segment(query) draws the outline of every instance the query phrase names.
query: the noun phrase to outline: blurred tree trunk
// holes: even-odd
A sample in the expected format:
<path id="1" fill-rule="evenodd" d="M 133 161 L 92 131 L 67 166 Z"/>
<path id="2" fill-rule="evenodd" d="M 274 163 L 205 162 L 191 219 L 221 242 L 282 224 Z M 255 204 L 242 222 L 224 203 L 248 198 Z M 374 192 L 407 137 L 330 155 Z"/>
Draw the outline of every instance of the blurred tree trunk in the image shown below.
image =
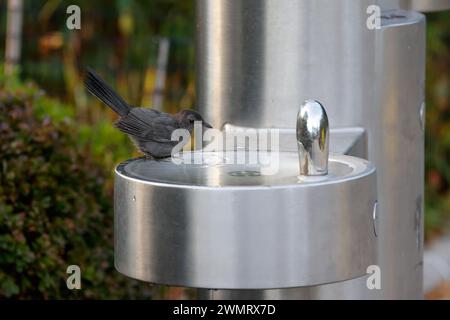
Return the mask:
<path id="1" fill-rule="evenodd" d="M 168 38 L 161 38 L 159 41 L 159 46 L 157 62 L 157 71 L 155 85 L 153 95 L 153 100 L 152 107 L 157 110 L 162 111 L 163 107 L 164 92 L 166 79 L 166 74 L 168 62 L 169 55 L 170 43 Z"/>
<path id="2" fill-rule="evenodd" d="M 21 42 L 22 24 L 23 8 L 23 4 L 22 0 L 8 0 L 7 11 L 7 22 L 6 39 L 5 62 L 5 74 L 11 74 L 13 71 L 15 66 L 19 63 L 21 52 Z"/>

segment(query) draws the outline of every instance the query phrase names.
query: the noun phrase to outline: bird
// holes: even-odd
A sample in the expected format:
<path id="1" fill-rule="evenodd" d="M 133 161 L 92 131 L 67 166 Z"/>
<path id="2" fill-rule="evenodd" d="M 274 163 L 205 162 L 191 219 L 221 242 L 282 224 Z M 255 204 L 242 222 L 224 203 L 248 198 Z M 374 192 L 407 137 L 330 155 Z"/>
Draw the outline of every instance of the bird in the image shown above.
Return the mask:
<path id="1" fill-rule="evenodd" d="M 152 160 L 164 159 L 171 156 L 172 150 L 180 141 L 171 141 L 172 132 L 177 129 L 187 129 L 191 135 L 195 122 L 200 120 L 203 130 L 213 127 L 210 124 L 204 121 L 202 116 L 198 112 L 188 109 L 182 110 L 175 114 L 170 114 L 149 108 L 135 107 L 129 104 L 104 80 L 91 68 L 86 68 L 84 82 L 86 89 L 120 116 L 114 124 L 115 127 L 129 136 L 139 151 L 144 154 L 147 159 Z"/>

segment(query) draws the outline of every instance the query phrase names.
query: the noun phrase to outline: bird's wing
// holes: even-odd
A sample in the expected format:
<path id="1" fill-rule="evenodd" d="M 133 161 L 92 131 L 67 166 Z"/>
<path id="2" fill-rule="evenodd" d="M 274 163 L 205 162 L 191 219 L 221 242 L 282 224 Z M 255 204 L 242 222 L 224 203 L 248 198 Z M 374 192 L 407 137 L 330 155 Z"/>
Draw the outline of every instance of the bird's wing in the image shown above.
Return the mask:
<path id="1" fill-rule="evenodd" d="M 123 132 L 133 136 L 138 139 L 145 141 L 151 141 L 167 143 L 171 141 L 171 135 L 174 130 L 179 128 L 179 122 L 170 115 L 156 110 L 144 108 L 132 108 L 128 115 L 120 118 L 115 124 L 116 127 Z"/>

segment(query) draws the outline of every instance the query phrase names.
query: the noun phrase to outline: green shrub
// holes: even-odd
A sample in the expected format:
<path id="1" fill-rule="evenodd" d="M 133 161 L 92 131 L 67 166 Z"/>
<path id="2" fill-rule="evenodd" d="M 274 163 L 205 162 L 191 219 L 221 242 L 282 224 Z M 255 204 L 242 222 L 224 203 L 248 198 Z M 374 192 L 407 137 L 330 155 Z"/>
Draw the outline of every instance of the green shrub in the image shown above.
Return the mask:
<path id="1" fill-rule="evenodd" d="M 450 55 L 450 12 L 438 12 L 427 15 L 428 25 L 427 73 L 426 98 L 427 107 L 426 122 L 426 151 L 425 155 L 426 177 L 425 202 L 426 206 L 425 217 L 426 235 L 428 239 L 450 230 L 450 168 L 448 159 L 450 158 Z"/>
<path id="2" fill-rule="evenodd" d="M 113 265 L 113 233 L 112 188 L 106 186 L 110 174 L 93 157 L 87 148 L 77 147 L 78 132 L 75 125 L 62 116 L 55 122 L 42 111 L 42 101 L 49 105 L 51 100 L 42 100 L 40 91 L 32 85 L 7 84 L 4 78 L 0 78 L 0 264 L 0 298 L 38 299 L 43 298 L 129 298 L 150 296 L 149 285 L 129 279 L 115 271 Z M 81 290 L 69 290 L 66 286 L 66 267 L 72 264 L 80 265 L 83 285 Z"/>

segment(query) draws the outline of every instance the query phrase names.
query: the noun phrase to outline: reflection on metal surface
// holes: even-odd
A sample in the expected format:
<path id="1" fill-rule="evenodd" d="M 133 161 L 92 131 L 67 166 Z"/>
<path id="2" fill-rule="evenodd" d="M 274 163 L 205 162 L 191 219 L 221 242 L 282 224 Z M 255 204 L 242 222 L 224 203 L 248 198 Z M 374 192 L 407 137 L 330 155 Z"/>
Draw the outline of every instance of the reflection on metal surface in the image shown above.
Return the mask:
<path id="1" fill-rule="evenodd" d="M 299 159 L 300 175 L 310 176 L 319 175 L 326 175 L 328 172 L 329 136 L 329 129 L 328 118 L 325 110 L 319 102 L 314 100 L 306 100 L 300 107 L 297 118 L 296 134 L 298 147 Z"/>
<path id="2" fill-rule="evenodd" d="M 373 228 L 375 236 L 378 236 L 379 230 L 379 215 L 378 206 L 378 202 L 376 201 L 373 208 Z"/>

